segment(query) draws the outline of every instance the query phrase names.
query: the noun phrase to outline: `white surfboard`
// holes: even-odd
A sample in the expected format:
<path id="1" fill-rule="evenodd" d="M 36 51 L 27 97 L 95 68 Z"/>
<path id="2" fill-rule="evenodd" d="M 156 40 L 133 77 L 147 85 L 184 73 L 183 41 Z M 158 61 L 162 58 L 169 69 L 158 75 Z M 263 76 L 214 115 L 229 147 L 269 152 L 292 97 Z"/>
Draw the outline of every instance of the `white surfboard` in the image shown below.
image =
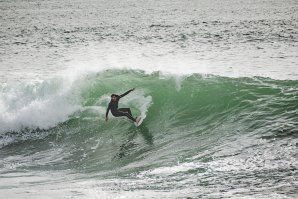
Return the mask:
<path id="1" fill-rule="evenodd" d="M 137 126 L 141 125 L 142 121 L 143 123 L 144 118 L 140 116 L 139 115 L 136 119 L 136 122 L 134 122 L 135 126 Z"/>

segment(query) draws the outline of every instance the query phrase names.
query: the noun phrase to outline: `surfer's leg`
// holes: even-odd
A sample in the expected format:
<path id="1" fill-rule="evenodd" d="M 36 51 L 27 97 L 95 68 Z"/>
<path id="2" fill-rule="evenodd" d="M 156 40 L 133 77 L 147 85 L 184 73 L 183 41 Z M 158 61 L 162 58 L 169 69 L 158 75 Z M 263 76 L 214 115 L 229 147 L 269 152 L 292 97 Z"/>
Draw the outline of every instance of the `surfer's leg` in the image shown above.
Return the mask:
<path id="1" fill-rule="evenodd" d="M 130 108 L 119 108 L 118 110 L 122 112 L 128 112 L 132 117 L 132 114 Z"/>
<path id="2" fill-rule="evenodd" d="M 112 114 L 117 117 L 124 116 L 125 116 L 134 122 L 136 122 L 136 119 L 131 116 L 128 112 L 124 112 L 120 111 L 120 109 L 118 109 L 118 111 L 115 113 Z"/>
<path id="3" fill-rule="evenodd" d="M 135 122 L 136 122 L 136 119 L 131 116 L 133 115 L 131 115 L 127 112 L 124 113 L 126 117 L 127 117 L 131 120 Z"/>

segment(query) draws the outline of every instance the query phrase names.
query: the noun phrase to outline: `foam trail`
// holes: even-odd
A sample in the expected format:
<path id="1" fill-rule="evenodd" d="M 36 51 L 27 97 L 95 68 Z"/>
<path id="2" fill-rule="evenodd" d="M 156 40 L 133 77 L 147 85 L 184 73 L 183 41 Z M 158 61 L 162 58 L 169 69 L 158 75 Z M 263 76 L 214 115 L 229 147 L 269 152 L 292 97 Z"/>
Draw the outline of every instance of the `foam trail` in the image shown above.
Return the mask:
<path id="1" fill-rule="evenodd" d="M 140 111 L 140 115 L 143 119 L 146 118 L 146 114 L 148 110 L 148 109 L 152 104 L 152 97 L 150 96 L 145 96 L 145 93 L 141 90 L 137 90 L 127 96 L 124 97 L 122 101 L 124 105 L 126 104 L 131 107 L 134 107 Z"/>

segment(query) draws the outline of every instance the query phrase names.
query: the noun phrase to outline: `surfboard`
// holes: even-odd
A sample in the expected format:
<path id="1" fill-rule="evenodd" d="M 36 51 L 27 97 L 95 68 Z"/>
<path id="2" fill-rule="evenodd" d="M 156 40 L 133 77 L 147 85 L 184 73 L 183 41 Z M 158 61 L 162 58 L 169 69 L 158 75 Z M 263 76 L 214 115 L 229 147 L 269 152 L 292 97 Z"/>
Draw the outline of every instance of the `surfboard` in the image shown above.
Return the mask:
<path id="1" fill-rule="evenodd" d="M 139 115 L 136 119 L 136 122 L 134 122 L 135 126 L 137 126 L 141 125 L 141 124 L 143 121 L 145 119 L 140 116 Z"/>

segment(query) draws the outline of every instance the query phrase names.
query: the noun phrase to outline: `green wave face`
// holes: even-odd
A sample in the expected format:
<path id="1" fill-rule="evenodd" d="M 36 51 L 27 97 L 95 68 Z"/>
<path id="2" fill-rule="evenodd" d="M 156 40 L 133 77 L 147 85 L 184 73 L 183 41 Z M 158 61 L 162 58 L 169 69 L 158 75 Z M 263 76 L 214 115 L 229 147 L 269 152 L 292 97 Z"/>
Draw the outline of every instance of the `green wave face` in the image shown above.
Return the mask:
<path id="1" fill-rule="evenodd" d="M 39 163 L 29 163 L 22 168 L 37 170 L 71 170 L 77 173 L 90 173 L 92 177 L 102 177 L 125 176 L 144 171 L 190 161 L 197 161 L 210 164 L 218 154 L 230 155 L 240 153 L 243 147 L 250 148 L 262 139 L 270 141 L 276 139 L 297 138 L 298 123 L 297 116 L 298 105 L 297 100 L 297 81 L 280 81 L 262 78 L 231 78 L 212 76 L 191 75 L 187 77 L 164 75 L 159 73 L 145 74 L 141 71 L 121 71 L 113 70 L 82 77 L 74 82 L 70 93 L 77 93 L 68 97 L 70 101 L 76 97 L 81 107 L 65 121 L 49 129 L 25 129 L 19 132 L 7 132 L 1 139 L 9 137 L 17 140 L 11 144 L 5 145 L 2 149 L 8 155 L 24 155 L 35 156 L 36 152 L 43 154 Z M 135 127 L 127 118 L 114 118 L 110 113 L 108 122 L 105 122 L 105 112 L 112 93 L 121 94 L 133 87 L 137 89 L 120 100 L 119 107 L 131 107 L 134 116 L 140 115 L 147 116 L 141 126 Z M 206 169 L 199 168 L 201 173 Z M 233 142 L 235 146 L 228 146 Z"/>
<path id="2" fill-rule="evenodd" d="M 117 71 L 113 70 L 87 76 L 76 81 L 72 89 L 79 92 L 81 109 L 71 116 L 69 120 L 61 123 L 57 126 L 42 132 L 47 132 L 46 138 L 34 139 L 28 142 L 15 145 L 13 149 L 20 147 L 28 154 L 36 150 L 46 151 L 55 148 L 61 149 L 60 160 L 55 159 L 57 154 L 53 155 L 53 161 L 43 165 L 32 165 L 32 167 L 62 170 L 71 168 L 77 172 L 88 173 L 97 176 L 127 175 L 136 172 L 186 161 L 193 157 L 204 162 L 212 161 L 212 155 L 226 144 L 244 139 L 282 139 L 286 137 L 297 136 L 297 81 L 279 81 L 262 78 L 233 78 L 195 75 L 184 77 L 164 75 L 157 73 L 148 75 L 140 71 Z M 124 118 L 115 118 L 109 115 L 109 122 L 104 121 L 106 108 L 112 93 L 120 94 L 133 87 L 137 89 L 120 100 L 119 107 L 131 107 L 134 116 L 145 114 L 146 118 L 140 127 L 136 127 L 128 120 Z M 30 133 L 41 135 L 38 130 Z M 197 154 L 207 154 L 198 157 Z M 252 145 L 248 141 L 247 146 Z M 36 148 L 32 149 L 32 143 Z"/>
<path id="3" fill-rule="evenodd" d="M 296 164 L 296 155 L 298 124 L 297 109 L 298 81 L 282 81 L 263 78 L 232 78 L 213 76 L 192 75 L 183 77 L 158 73 L 146 74 L 141 71 L 121 70 L 112 70 L 99 73 L 86 75 L 73 81 L 71 85 L 55 81 L 49 81 L 42 84 L 25 86 L 20 88 L 25 93 L 20 100 L 26 104 L 26 109 L 30 108 L 33 101 L 39 105 L 30 109 L 32 113 L 30 117 L 25 117 L 22 129 L 0 134 L 1 148 L 0 156 L 4 158 L 2 173 L 10 173 L 11 165 L 19 172 L 39 173 L 45 171 L 55 173 L 61 173 L 67 177 L 72 186 L 80 186 L 80 182 L 87 182 L 108 190 L 113 189 L 136 191 L 145 189 L 153 191 L 160 190 L 177 191 L 195 197 L 200 197 L 214 189 L 224 190 L 231 186 L 241 189 L 248 183 L 257 185 L 262 178 L 271 184 L 276 184 L 274 176 L 282 176 L 288 182 L 292 182 L 290 177 Z M 130 107 L 134 116 L 140 115 L 146 117 L 140 127 L 135 127 L 127 118 L 115 118 L 109 113 L 109 121 L 105 123 L 105 112 L 112 93 L 120 94 L 135 86 L 135 90 L 120 100 L 119 107 Z M 61 113 L 73 111 L 72 107 L 78 107 L 68 118 L 62 119 L 59 124 L 47 128 L 43 121 L 55 122 L 53 115 L 59 118 Z M 48 182 L 52 186 L 67 183 L 61 178 Z M 50 113 L 35 117 L 41 107 L 45 107 Z M 26 126 L 27 120 L 44 125 L 39 127 Z M 196 190 L 206 187 L 206 191 L 190 193 L 185 188 Z M 10 96 L 5 94 L 17 89 L 2 89 L 3 96 Z M 240 177 L 242 183 L 236 183 Z M 22 120 L 18 119 L 16 125 Z M 16 102 L 11 104 L 17 106 Z"/>

